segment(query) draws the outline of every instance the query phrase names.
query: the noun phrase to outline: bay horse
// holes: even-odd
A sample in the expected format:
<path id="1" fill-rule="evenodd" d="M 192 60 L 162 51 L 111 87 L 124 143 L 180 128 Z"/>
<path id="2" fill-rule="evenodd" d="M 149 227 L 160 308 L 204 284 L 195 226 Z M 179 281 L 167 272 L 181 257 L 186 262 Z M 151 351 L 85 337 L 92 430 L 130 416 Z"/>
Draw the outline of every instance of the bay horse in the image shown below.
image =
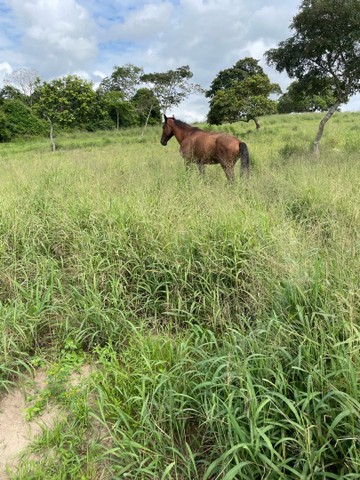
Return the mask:
<path id="1" fill-rule="evenodd" d="M 168 117 L 164 114 L 164 121 L 162 135 L 160 141 L 162 145 L 166 146 L 169 140 L 174 136 L 180 145 L 180 152 L 185 161 L 186 168 L 191 163 L 195 163 L 197 166 L 201 175 L 204 174 L 205 165 L 210 164 L 220 164 L 229 182 L 234 181 L 234 167 L 238 159 L 241 158 L 241 174 L 249 175 L 250 160 L 247 145 L 234 136 L 229 134 L 218 132 L 208 132 L 196 127 L 187 124 L 173 117 Z"/>

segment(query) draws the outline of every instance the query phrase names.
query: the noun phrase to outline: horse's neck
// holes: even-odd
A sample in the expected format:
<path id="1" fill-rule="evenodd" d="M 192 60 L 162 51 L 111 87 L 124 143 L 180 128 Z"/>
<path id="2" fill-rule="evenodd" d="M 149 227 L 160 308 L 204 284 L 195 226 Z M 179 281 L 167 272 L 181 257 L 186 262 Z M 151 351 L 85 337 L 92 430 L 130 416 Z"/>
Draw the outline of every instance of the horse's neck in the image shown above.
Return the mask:
<path id="1" fill-rule="evenodd" d="M 184 139 L 189 136 L 194 129 L 194 128 L 189 125 L 185 124 L 180 125 L 174 124 L 173 130 L 175 138 L 176 138 L 179 144 L 181 144 Z"/>

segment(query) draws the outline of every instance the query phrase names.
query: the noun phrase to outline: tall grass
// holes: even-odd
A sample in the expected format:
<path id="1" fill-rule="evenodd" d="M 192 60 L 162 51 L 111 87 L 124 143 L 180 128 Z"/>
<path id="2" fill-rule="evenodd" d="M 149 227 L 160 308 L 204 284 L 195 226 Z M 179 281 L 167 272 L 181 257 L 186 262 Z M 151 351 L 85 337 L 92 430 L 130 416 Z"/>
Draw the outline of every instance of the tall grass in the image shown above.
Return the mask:
<path id="1" fill-rule="evenodd" d="M 251 179 L 228 187 L 220 167 L 209 167 L 203 182 L 194 170 L 186 175 L 174 141 L 164 150 L 159 143 L 160 130 L 154 126 L 143 140 L 137 131 L 60 137 L 56 154 L 46 151 L 46 143 L 0 145 L 1 184 L 0 315 L 1 348 L 0 352 L 1 388 L 10 388 L 11 381 L 30 370 L 38 355 L 57 363 L 66 344 L 85 354 L 97 368 L 79 397 L 64 403 L 71 413 L 66 421 L 34 447 L 42 460 L 26 468 L 27 459 L 14 478 L 261 479 L 358 479 L 360 467 L 359 350 L 359 185 L 357 135 L 353 127 L 359 115 L 337 113 L 323 140 L 321 161 L 313 159 L 308 151 L 320 118 L 316 115 L 273 116 L 265 118 L 259 132 L 240 124 L 222 127 L 233 131 L 248 144 L 253 162 Z M 69 447 L 69 431 L 78 439 Z M 94 436 L 94 424 L 102 434 Z"/>

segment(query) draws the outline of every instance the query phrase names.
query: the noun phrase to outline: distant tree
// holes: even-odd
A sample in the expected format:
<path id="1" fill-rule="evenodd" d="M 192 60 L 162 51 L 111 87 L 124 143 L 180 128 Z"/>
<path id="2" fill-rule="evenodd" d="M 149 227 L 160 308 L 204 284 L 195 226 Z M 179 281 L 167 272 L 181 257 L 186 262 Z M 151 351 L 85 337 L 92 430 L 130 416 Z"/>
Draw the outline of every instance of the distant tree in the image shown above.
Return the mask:
<path id="1" fill-rule="evenodd" d="M 241 82 L 250 76 L 259 75 L 257 74 L 263 75 L 264 73 L 262 68 L 258 64 L 258 62 L 255 58 L 247 57 L 236 62 L 236 63 L 233 67 L 220 71 L 212 82 L 209 89 L 205 94 L 207 98 L 213 98 L 218 91 L 222 90 L 226 90 L 232 87 L 235 82 Z"/>
<path id="2" fill-rule="evenodd" d="M 127 64 L 121 67 L 119 66 L 115 66 L 111 76 L 104 78 L 100 84 L 99 89 L 106 93 L 110 91 L 117 91 L 122 93 L 124 101 L 130 101 L 140 86 L 141 82 L 141 78 L 143 74 L 143 69 L 132 64 Z"/>
<path id="3" fill-rule="evenodd" d="M 8 121 L 7 116 L 3 110 L 1 106 L 0 109 L 0 143 L 11 141 L 12 135 L 9 129 Z"/>
<path id="4" fill-rule="evenodd" d="M 297 81 L 292 82 L 285 93 L 279 98 L 278 105 L 278 109 L 279 113 L 306 112 L 321 112 L 326 111 L 337 101 L 332 86 L 326 78 L 323 82 L 317 82 L 316 89 L 311 83 L 305 84 L 305 82 Z"/>
<path id="5" fill-rule="evenodd" d="M 0 108 L 0 141 L 3 142 L 8 141 L 15 137 L 22 136 L 27 136 L 45 135 L 47 129 L 46 122 L 38 118 L 30 107 L 21 100 L 19 99 L 4 99 Z"/>
<path id="6" fill-rule="evenodd" d="M 120 114 L 124 106 L 124 96 L 122 92 L 118 90 L 108 90 L 104 95 L 104 101 L 106 105 L 110 110 L 114 110 L 116 115 L 116 129 L 119 129 L 120 121 Z"/>
<path id="7" fill-rule="evenodd" d="M 6 84 L 0 91 L 0 100 L 20 100 L 26 103 L 26 96 L 17 88 L 12 85 Z"/>
<path id="8" fill-rule="evenodd" d="M 133 103 L 138 116 L 139 123 L 143 126 L 142 135 L 143 135 L 148 124 L 149 123 L 155 124 L 161 122 L 161 115 L 159 103 L 153 92 L 147 88 L 142 88 L 137 91 L 132 100 L 132 104 Z"/>
<path id="9" fill-rule="evenodd" d="M 34 69 L 28 68 L 23 68 L 21 69 L 15 70 L 11 73 L 5 76 L 4 81 L 5 86 L 11 86 L 16 88 L 23 96 L 26 102 L 31 108 L 33 101 L 33 95 L 40 80 L 38 73 Z"/>
<path id="10" fill-rule="evenodd" d="M 98 91 L 104 100 L 111 117 L 115 116 L 116 126 L 117 130 L 121 126 L 129 126 L 137 124 L 135 108 L 131 103 L 132 99 L 141 85 L 141 77 L 143 74 L 143 69 L 132 64 L 127 64 L 123 66 L 115 66 L 114 70 L 110 76 L 103 79 L 99 86 Z"/>
<path id="11" fill-rule="evenodd" d="M 250 122 L 248 121 L 253 120 L 257 128 L 260 128 L 258 117 L 276 112 L 276 102 L 269 98 L 270 94 L 280 94 L 281 90 L 278 84 L 271 83 L 268 77 L 255 59 L 247 57 L 247 58 L 240 60 L 231 68 L 220 71 L 211 84 L 210 89 L 206 92 L 206 96 L 210 99 L 210 107 L 207 118 L 208 123 L 213 124 L 220 124 L 226 122 L 230 123 L 240 121 Z"/>
<path id="12" fill-rule="evenodd" d="M 349 98 L 360 90 L 360 0 L 303 0 L 299 8 L 299 13 L 294 17 L 290 27 L 294 32 L 293 36 L 279 43 L 278 47 L 268 50 L 265 54 L 268 64 L 274 66 L 279 72 L 286 71 L 290 77 L 315 86 L 317 82 L 327 80 L 334 90 L 335 101 L 321 121 L 313 145 L 314 152 L 319 154 L 319 145 L 325 125 L 341 104 L 348 102 Z"/>
<path id="13" fill-rule="evenodd" d="M 141 79 L 147 86 L 157 100 L 157 101 L 162 113 L 166 113 L 168 109 L 178 106 L 180 103 L 194 93 L 203 93 L 203 90 L 200 85 L 189 82 L 189 80 L 193 75 L 188 65 L 187 65 L 176 68 L 176 70 L 171 70 L 161 73 L 152 73 L 143 75 Z"/>
<path id="14" fill-rule="evenodd" d="M 54 131 L 54 124 L 64 128 L 80 127 L 89 121 L 92 117 L 97 115 L 97 110 L 99 106 L 96 93 L 93 89 L 91 83 L 74 75 L 70 75 L 65 77 L 59 78 L 43 84 L 38 87 L 36 103 L 35 107 L 38 114 L 49 122 L 50 130 L 50 140 L 53 151 L 56 149 L 53 135 Z"/>

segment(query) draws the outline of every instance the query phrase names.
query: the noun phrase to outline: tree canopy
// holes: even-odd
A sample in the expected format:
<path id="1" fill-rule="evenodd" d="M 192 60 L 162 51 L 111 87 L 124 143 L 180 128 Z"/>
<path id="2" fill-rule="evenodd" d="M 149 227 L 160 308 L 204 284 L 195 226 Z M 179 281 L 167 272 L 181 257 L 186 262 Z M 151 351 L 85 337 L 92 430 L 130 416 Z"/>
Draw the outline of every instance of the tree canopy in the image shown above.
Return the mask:
<path id="1" fill-rule="evenodd" d="M 250 76 L 259 75 L 257 74 L 263 75 L 264 73 L 262 68 L 258 65 L 258 61 L 250 57 L 247 57 L 238 61 L 230 68 L 220 71 L 212 82 L 208 91 L 206 91 L 206 98 L 213 98 L 219 90 L 226 90 L 232 87 L 235 82 L 241 82 Z"/>
<path id="2" fill-rule="evenodd" d="M 89 120 L 93 116 L 98 105 L 96 94 L 91 83 L 74 75 L 68 75 L 68 76 L 52 80 L 39 86 L 35 94 L 35 109 L 41 117 L 47 120 L 50 125 L 50 138 L 53 150 L 55 149 L 55 145 L 53 141 L 53 128 L 55 123 L 63 127 L 70 127 L 81 126 Z"/>
<path id="3" fill-rule="evenodd" d="M 274 66 L 279 72 L 286 71 L 290 78 L 296 78 L 304 85 L 313 85 L 314 89 L 318 88 L 318 83 L 326 80 L 333 89 L 335 101 L 320 123 L 318 131 L 314 141 L 314 149 L 317 153 L 325 124 L 341 104 L 348 102 L 349 97 L 360 91 L 360 0 L 303 0 L 299 8 L 299 13 L 294 17 L 290 26 L 294 33 L 291 37 L 279 43 L 278 47 L 268 50 L 265 54 L 268 64 Z"/>
<path id="4" fill-rule="evenodd" d="M 123 66 L 115 66 L 113 72 L 109 77 L 105 77 L 102 81 L 98 90 L 106 92 L 113 91 L 117 91 L 121 92 L 124 100 L 129 102 L 135 94 L 141 83 L 141 77 L 144 73 L 142 68 L 129 63 Z"/>
<path id="5" fill-rule="evenodd" d="M 225 122 L 248 121 L 253 120 L 258 128 L 260 127 L 258 117 L 276 112 L 276 102 L 270 99 L 269 95 L 273 93 L 282 93 L 279 85 L 271 83 L 268 77 L 255 59 L 248 57 L 238 61 L 232 68 L 220 71 L 211 84 L 210 89 L 206 92 L 206 96 L 210 99 L 210 107 L 207 119 L 210 124 L 220 124 Z"/>
<path id="6" fill-rule="evenodd" d="M 122 66 L 115 66 L 113 72 L 102 80 L 97 89 L 91 82 L 75 75 L 70 75 L 43 82 L 36 76 L 34 71 L 25 69 L 17 71 L 12 75 L 8 76 L 8 81 L 0 91 L 0 111 L 1 136 L 0 141 L 7 141 L 13 137 L 9 128 L 9 112 L 3 108 L 5 102 L 19 102 L 30 107 L 34 119 L 46 119 L 50 128 L 50 136 L 52 148 L 56 149 L 53 137 L 54 129 L 84 128 L 90 130 L 115 128 L 134 126 L 143 126 L 143 134 L 148 123 L 161 123 L 161 112 L 178 105 L 192 93 L 204 93 L 200 86 L 189 81 L 193 74 L 188 66 L 183 66 L 174 70 L 145 74 L 142 68 L 129 64 Z M 28 128 L 29 133 L 37 129 Z"/>
<path id="7" fill-rule="evenodd" d="M 20 98 L 12 98 L 3 100 L 0 106 L 0 142 L 5 142 L 20 136 L 45 135 L 47 130 L 46 122 L 42 121 Z"/>
<path id="8" fill-rule="evenodd" d="M 296 80 L 290 84 L 286 92 L 279 98 L 278 105 L 278 112 L 281 113 L 304 112 L 320 112 L 327 111 L 336 101 L 333 88 L 328 79 L 323 79 L 325 80 L 316 82 L 316 88 L 312 83 Z"/>
<path id="9" fill-rule="evenodd" d="M 161 110 L 164 114 L 171 108 L 177 106 L 190 95 L 193 93 L 202 93 L 202 88 L 198 85 L 190 82 L 189 80 L 193 75 L 188 65 L 184 65 L 174 70 L 170 70 L 166 72 L 144 74 L 141 79 L 148 87 L 152 92 L 154 96 L 158 101 Z"/>

